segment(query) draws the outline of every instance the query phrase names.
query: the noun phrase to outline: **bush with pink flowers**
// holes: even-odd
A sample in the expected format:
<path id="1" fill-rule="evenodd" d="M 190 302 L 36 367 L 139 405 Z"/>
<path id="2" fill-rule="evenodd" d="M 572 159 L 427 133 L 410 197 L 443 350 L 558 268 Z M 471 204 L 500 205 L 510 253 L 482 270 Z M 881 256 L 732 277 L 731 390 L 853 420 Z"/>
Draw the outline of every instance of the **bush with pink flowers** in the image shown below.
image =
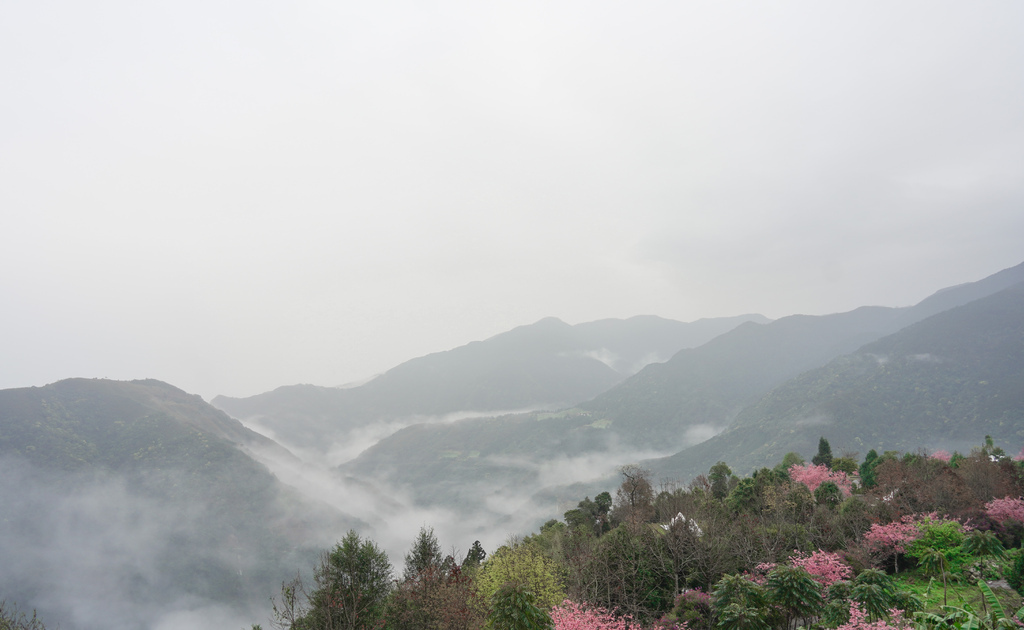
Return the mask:
<path id="1" fill-rule="evenodd" d="M 802 464 L 793 464 L 788 470 L 790 478 L 795 482 L 804 484 L 812 493 L 824 482 L 833 482 L 839 489 L 846 498 L 852 494 L 852 482 L 845 472 L 831 469 L 824 465 Z"/>
<path id="2" fill-rule="evenodd" d="M 825 587 L 829 586 L 839 580 L 848 580 L 852 575 L 852 568 L 842 561 L 839 555 L 835 553 L 819 550 L 809 553 L 796 552 L 790 559 L 789 564 L 804 569 L 817 581 Z"/>

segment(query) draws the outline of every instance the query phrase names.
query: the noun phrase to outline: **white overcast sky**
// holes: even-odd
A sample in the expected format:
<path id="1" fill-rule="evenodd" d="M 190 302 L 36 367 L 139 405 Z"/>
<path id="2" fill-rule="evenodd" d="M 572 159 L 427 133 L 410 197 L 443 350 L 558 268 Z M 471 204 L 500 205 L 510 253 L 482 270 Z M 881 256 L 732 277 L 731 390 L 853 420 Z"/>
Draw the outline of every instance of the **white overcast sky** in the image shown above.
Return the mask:
<path id="1" fill-rule="evenodd" d="M 134 1 L 6 0 L 0 14 L 0 387 L 40 385 L 66 377 L 159 378 L 200 395 L 249 395 L 291 383 L 339 384 L 372 375 L 414 356 L 444 350 L 552 315 L 571 323 L 648 313 L 681 320 L 756 312 L 772 317 L 845 311 L 863 304 L 908 305 L 947 285 L 971 281 L 1024 261 L 1024 1 L 636 2 L 516 2 Z"/>

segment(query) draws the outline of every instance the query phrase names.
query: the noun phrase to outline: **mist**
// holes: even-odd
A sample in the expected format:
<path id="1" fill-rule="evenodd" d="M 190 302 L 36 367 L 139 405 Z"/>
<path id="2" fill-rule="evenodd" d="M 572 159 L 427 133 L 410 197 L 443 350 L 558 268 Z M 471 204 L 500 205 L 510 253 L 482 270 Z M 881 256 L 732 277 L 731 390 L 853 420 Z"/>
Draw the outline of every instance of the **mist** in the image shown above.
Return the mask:
<path id="1" fill-rule="evenodd" d="M 356 429 L 321 449 L 295 449 L 293 457 L 282 456 L 279 450 L 255 451 L 254 456 L 268 467 L 281 481 L 300 490 L 306 496 L 333 506 L 367 523 L 366 532 L 387 552 L 394 566 L 399 569 L 421 526 L 433 528 L 446 553 L 465 554 L 474 541 L 479 541 L 490 554 L 512 536 L 533 534 L 541 524 L 551 519 L 561 520 L 563 514 L 586 496 L 605 491 L 613 492 L 621 481 L 617 471 L 624 465 L 668 455 L 675 452 L 636 448 L 622 444 L 612 435 L 596 450 L 577 455 L 557 454 L 481 457 L 482 464 L 494 472 L 495 481 L 460 480 L 459 496 L 475 498 L 454 505 L 444 501 L 432 504 L 417 496 L 418 484 L 387 471 L 368 478 L 355 473 L 341 474 L 336 467 L 350 454 L 369 447 L 396 431 L 424 419 L 433 424 L 473 421 L 476 416 L 491 417 L 469 411 L 435 416 L 419 416 L 395 422 L 384 422 Z M 687 431 L 688 446 L 709 438 L 722 429 L 703 425 Z M 258 421 L 247 420 L 243 423 L 258 432 L 262 429 Z"/>
<path id="2" fill-rule="evenodd" d="M 209 540 L 202 534 L 207 508 L 199 504 L 167 504 L 130 488 L 124 478 L 102 474 L 71 476 L 43 472 L 19 458 L 0 457 L 0 505 L 4 506 L 4 518 L 0 519 L 0 592 L 9 603 L 15 602 L 23 610 L 39 609 L 47 627 L 75 630 L 122 630 L 188 628 L 210 630 L 248 626 L 262 610 L 253 593 L 236 593 L 236 605 L 225 604 L 222 592 L 205 596 L 199 588 L 190 589 L 167 568 L 184 558 L 215 571 L 245 572 L 253 565 L 248 559 L 235 556 L 222 545 Z"/>

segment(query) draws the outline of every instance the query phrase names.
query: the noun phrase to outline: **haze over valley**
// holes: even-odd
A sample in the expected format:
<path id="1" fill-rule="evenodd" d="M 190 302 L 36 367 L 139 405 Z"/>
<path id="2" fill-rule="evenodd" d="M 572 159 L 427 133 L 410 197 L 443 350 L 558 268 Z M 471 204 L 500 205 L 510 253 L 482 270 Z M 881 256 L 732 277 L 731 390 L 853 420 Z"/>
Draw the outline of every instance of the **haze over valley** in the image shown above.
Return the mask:
<path id="1" fill-rule="evenodd" d="M 0 598 L 64 630 L 208 630 L 269 624 L 270 597 L 351 531 L 379 545 L 400 576 L 413 540 L 431 528 L 452 565 L 491 556 L 512 537 L 581 529 L 596 541 L 632 518 L 662 537 L 673 528 L 658 511 L 636 517 L 615 494 L 626 471 L 646 471 L 670 518 L 692 507 L 719 463 L 714 510 L 758 472 L 813 457 L 825 437 L 838 457 L 858 461 L 874 451 L 973 453 L 987 436 L 1010 456 L 1024 447 L 1024 5 L 1019 2 L 783 3 L 740 7 L 723 3 L 328 3 L 56 2 L 0 4 L 0 510 Z M 666 612 L 683 587 L 711 588 L 711 575 L 676 568 L 660 587 L 669 595 L 636 613 Z"/>
<path id="2" fill-rule="evenodd" d="M 570 326 L 551 317 L 459 348 L 410 360 L 361 385 L 345 387 L 287 386 L 245 399 L 218 397 L 212 405 L 169 384 L 153 380 L 67 379 L 42 387 L 0 390 L 0 462 L 5 472 L 0 494 L 11 515 L 3 521 L 0 590 L 73 628 L 110 627 L 111 610 L 124 628 L 216 623 L 266 617 L 265 597 L 345 530 L 357 530 L 377 541 L 397 565 L 420 527 L 431 526 L 458 557 L 475 541 L 493 551 L 511 534 L 527 533 L 572 507 L 579 498 L 614 489 L 620 467 L 640 463 L 664 482 L 685 483 L 725 459 L 740 473 L 774 462 L 793 449 L 810 457 L 820 433 L 845 452 L 923 448 L 970 451 L 980 432 L 1015 448 L 1024 447 L 1024 345 L 1024 263 L 975 282 L 948 288 L 909 308 L 866 307 L 828 316 L 791 316 L 772 321 L 757 315 L 683 323 L 648 316 Z M 670 357 L 636 369 L 642 357 Z"/>

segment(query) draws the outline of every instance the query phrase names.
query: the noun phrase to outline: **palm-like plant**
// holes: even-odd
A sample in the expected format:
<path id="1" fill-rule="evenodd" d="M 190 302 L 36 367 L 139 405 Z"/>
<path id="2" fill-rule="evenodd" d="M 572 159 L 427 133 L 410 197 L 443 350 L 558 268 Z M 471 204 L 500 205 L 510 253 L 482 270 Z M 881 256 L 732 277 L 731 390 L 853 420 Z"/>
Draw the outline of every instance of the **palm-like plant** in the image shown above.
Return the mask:
<path id="1" fill-rule="evenodd" d="M 714 601 L 713 605 L 718 622 L 718 627 L 722 630 L 765 630 L 772 625 L 767 622 L 770 615 L 768 608 L 766 588 L 738 574 L 725 575 L 716 585 L 712 596 Z"/>
<path id="2" fill-rule="evenodd" d="M 712 595 L 714 599 L 714 605 L 719 613 L 731 604 L 736 603 L 746 607 L 755 608 L 763 608 L 766 603 L 766 593 L 764 587 L 739 574 L 725 575 L 716 585 Z"/>
<path id="3" fill-rule="evenodd" d="M 892 579 L 883 572 L 877 569 L 867 569 L 859 574 L 854 580 L 851 595 L 852 599 L 859 602 L 872 621 L 876 621 L 887 617 L 887 612 L 895 604 L 895 589 Z"/>
<path id="4" fill-rule="evenodd" d="M 966 604 L 962 607 L 943 606 L 944 615 L 939 615 L 932 613 L 919 612 L 913 615 L 922 627 L 937 630 L 947 630 L 951 628 L 958 630 L 1008 630 L 1019 628 L 1018 621 L 1024 611 L 1023 609 L 1017 613 L 1017 619 L 1008 615 L 991 589 L 983 580 L 979 580 L 978 587 L 982 591 L 985 610 L 980 615 L 975 613 L 972 607 Z"/>
<path id="5" fill-rule="evenodd" d="M 785 566 L 778 566 L 769 573 L 766 584 L 769 600 L 781 608 L 786 614 L 786 627 L 792 626 L 798 618 L 806 618 L 816 615 L 824 603 L 820 590 L 820 586 L 807 571 L 799 567 Z"/>
<path id="6" fill-rule="evenodd" d="M 949 561 L 943 553 L 935 549 L 929 548 L 919 557 L 919 563 L 922 570 L 926 575 L 940 575 L 942 579 L 944 594 L 944 600 L 943 605 L 947 605 L 947 573 L 949 569 Z"/>
<path id="7" fill-rule="evenodd" d="M 981 557 L 992 556 L 997 557 L 1001 557 L 1005 551 L 1002 544 L 993 532 L 987 531 L 975 530 L 970 533 L 963 544 L 963 549 L 971 555 Z"/>
<path id="8" fill-rule="evenodd" d="M 769 630 L 770 626 L 763 609 L 744 605 L 738 602 L 733 602 L 723 608 L 719 613 L 718 629 L 723 630 Z"/>

